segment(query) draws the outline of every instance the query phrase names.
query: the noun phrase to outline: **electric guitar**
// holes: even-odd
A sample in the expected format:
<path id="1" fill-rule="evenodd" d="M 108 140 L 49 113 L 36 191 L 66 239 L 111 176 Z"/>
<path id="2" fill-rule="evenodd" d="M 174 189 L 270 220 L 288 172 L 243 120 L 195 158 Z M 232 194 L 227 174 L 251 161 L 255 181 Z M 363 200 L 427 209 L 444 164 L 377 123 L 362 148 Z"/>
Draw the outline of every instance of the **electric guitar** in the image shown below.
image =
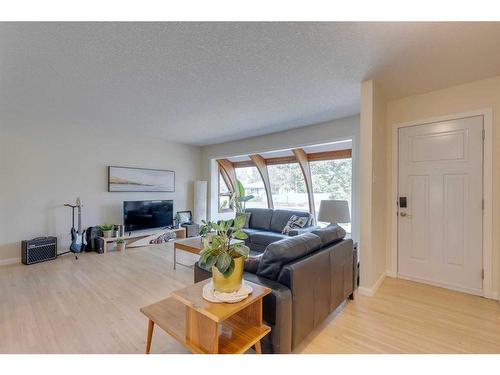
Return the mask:
<path id="1" fill-rule="evenodd" d="M 80 199 L 81 198 L 76 198 L 76 204 L 74 205 L 66 204 L 64 205 L 73 208 L 72 217 L 71 240 L 70 251 L 74 253 L 78 253 L 82 252 L 85 248 L 87 243 L 86 244 L 86 239 L 85 230 L 82 230 L 81 223 L 81 209 L 82 205 Z M 78 229 L 75 229 L 74 212 L 75 208 L 77 208 L 78 214 Z"/>

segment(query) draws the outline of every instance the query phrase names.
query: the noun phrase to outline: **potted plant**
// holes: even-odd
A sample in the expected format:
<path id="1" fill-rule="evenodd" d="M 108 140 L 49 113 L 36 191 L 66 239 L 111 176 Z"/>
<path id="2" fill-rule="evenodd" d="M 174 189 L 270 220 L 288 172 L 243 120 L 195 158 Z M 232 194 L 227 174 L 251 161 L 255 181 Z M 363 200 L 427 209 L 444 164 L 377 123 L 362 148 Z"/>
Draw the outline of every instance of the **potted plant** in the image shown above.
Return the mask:
<path id="1" fill-rule="evenodd" d="M 228 293 L 241 289 L 244 265 L 244 260 L 248 258 L 249 252 L 249 248 L 243 243 L 239 241 L 235 243 L 234 239 L 244 240 L 248 236 L 241 230 L 245 222 L 245 216 L 240 216 L 233 220 L 221 221 L 217 223 L 211 222 L 210 225 L 217 233 L 212 237 L 212 242 L 204 247 L 200 254 L 199 266 L 212 273 L 213 284 L 216 291 Z"/>
<path id="2" fill-rule="evenodd" d="M 181 215 L 177 212 L 175 216 L 175 228 L 180 228 L 181 220 Z"/>
<path id="3" fill-rule="evenodd" d="M 247 202 L 255 197 L 252 195 L 246 195 L 245 189 L 243 185 L 240 180 L 237 180 L 237 190 L 231 198 L 231 202 L 236 212 L 236 217 L 243 216 L 245 219 L 243 227 L 248 227 L 248 221 L 250 217 L 250 213 L 246 213 L 246 202 Z"/>
<path id="4" fill-rule="evenodd" d="M 101 231 L 102 230 L 104 239 L 105 238 L 110 238 L 112 237 L 112 233 L 114 229 L 114 225 L 112 224 L 106 224 L 106 223 L 100 226 Z"/>
<path id="5" fill-rule="evenodd" d="M 116 242 L 116 250 L 120 251 L 124 251 L 125 249 L 126 243 L 124 239 L 123 238 L 119 238 Z"/>
<path id="6" fill-rule="evenodd" d="M 200 226 L 199 233 L 202 239 L 203 246 L 207 246 L 211 241 L 211 234 L 214 229 L 212 225 L 212 222 L 208 222 L 204 220 L 202 220 L 202 225 Z"/>

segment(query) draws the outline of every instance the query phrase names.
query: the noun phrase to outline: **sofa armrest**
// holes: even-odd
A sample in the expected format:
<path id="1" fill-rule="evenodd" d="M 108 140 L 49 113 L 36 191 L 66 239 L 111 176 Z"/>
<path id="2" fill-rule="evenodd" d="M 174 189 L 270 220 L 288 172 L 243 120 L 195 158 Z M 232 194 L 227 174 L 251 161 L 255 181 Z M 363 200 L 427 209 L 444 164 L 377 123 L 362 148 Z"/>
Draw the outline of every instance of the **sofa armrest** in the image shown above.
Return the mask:
<path id="1" fill-rule="evenodd" d="M 263 298 L 263 318 L 266 324 L 271 325 L 271 332 L 262 341 L 262 349 L 264 353 L 275 353 L 284 354 L 291 353 L 292 347 L 292 295 L 289 288 L 275 281 L 246 272 L 244 272 L 244 279 L 257 284 L 271 288 L 271 293 Z"/>
<path id="2" fill-rule="evenodd" d="M 292 350 L 315 328 L 322 322 L 345 300 L 353 293 L 353 240 L 344 240 L 319 251 L 303 259 L 283 267 L 277 281 L 291 289 L 292 297 L 292 313 L 293 317 L 292 326 Z"/>
<path id="3" fill-rule="evenodd" d="M 288 232 L 288 235 L 291 236 L 296 236 L 304 233 L 308 233 L 312 231 L 317 227 L 314 226 L 308 226 L 310 227 L 299 228 L 293 229 Z"/>

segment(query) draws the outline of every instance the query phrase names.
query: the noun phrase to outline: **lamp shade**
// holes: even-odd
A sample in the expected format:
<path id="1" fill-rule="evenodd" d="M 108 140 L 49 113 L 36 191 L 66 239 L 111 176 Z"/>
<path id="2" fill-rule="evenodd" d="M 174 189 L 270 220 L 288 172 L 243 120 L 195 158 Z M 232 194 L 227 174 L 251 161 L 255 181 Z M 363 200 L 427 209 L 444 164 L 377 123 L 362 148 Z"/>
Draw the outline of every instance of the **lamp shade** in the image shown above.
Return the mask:
<path id="1" fill-rule="evenodd" d="M 319 212 L 318 217 L 318 221 L 322 222 L 335 223 L 349 223 L 351 219 L 350 220 L 350 215 L 348 201 L 342 200 L 322 200 L 320 204 Z"/>

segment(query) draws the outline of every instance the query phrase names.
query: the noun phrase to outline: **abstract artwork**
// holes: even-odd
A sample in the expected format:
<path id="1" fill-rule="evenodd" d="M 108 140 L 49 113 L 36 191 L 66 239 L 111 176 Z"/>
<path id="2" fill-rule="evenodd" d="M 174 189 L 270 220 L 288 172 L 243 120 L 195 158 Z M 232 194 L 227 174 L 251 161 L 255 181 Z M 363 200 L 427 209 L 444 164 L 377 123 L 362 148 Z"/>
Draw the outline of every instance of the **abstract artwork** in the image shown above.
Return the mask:
<path id="1" fill-rule="evenodd" d="M 108 192 L 175 192 L 175 171 L 152 169 L 124 167 L 108 166 Z"/>

